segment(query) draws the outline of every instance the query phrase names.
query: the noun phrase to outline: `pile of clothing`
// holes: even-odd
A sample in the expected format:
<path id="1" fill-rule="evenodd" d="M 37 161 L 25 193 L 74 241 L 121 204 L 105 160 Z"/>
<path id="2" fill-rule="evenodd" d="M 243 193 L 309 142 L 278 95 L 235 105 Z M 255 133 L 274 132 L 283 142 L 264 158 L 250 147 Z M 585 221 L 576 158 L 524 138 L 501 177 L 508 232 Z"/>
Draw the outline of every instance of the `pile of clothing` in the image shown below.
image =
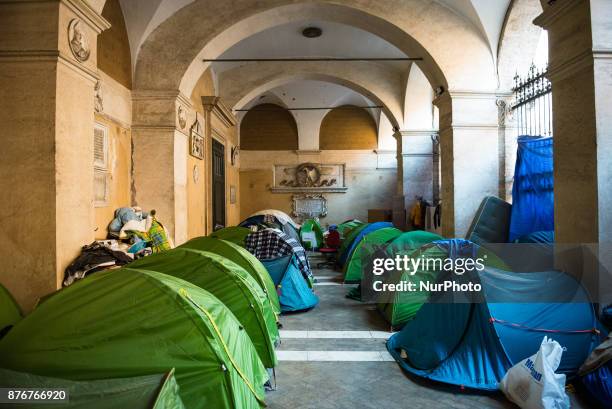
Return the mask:
<path id="1" fill-rule="evenodd" d="M 150 254 L 165 251 L 174 247 L 165 228 L 155 217 L 155 209 L 149 213 L 143 212 L 141 208 L 137 207 L 122 207 L 115 210 L 115 216 L 108 227 L 109 237 L 129 242 L 127 252 L 133 254 L 138 258 Z"/>
<path id="2" fill-rule="evenodd" d="M 123 251 L 116 249 L 112 249 L 113 241 L 105 242 L 94 242 L 88 245 L 82 247 L 81 254 L 65 269 L 63 285 L 64 287 L 68 286 L 90 274 L 99 271 L 122 266 L 131 262 L 133 258 Z"/>
<path id="3" fill-rule="evenodd" d="M 304 278 L 309 282 L 313 282 L 313 276 L 305 249 L 301 245 L 298 241 L 277 229 L 267 228 L 249 234 L 245 240 L 245 248 L 258 259 L 263 260 L 269 260 L 291 255 L 295 256 L 298 267 Z"/>

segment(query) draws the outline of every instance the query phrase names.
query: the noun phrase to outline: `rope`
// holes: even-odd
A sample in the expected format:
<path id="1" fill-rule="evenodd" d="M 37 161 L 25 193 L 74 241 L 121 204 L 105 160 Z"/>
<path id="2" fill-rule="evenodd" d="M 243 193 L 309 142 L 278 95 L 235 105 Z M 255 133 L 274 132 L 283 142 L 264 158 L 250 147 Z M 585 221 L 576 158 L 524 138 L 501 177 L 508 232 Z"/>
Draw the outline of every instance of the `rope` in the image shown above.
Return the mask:
<path id="1" fill-rule="evenodd" d="M 222 336 L 220 331 L 210 313 L 202 307 L 196 302 L 192 299 L 185 289 L 180 289 L 180 294 L 190 301 L 193 304 L 203 313 L 204 313 L 212 325 L 225 351 L 229 358 L 232 365 L 251 391 L 258 401 L 264 406 L 266 406 L 264 401 L 256 392 L 254 388 L 234 360 L 232 355 Z"/>
<path id="2" fill-rule="evenodd" d="M 601 333 L 597 328 L 593 328 L 580 330 L 564 330 L 552 329 L 536 328 L 530 327 L 520 324 L 498 319 L 491 317 L 489 320 L 490 323 L 499 323 L 499 324 L 529 331 L 551 333 L 564 333 L 569 334 L 588 333 L 592 333 L 598 335 Z"/>

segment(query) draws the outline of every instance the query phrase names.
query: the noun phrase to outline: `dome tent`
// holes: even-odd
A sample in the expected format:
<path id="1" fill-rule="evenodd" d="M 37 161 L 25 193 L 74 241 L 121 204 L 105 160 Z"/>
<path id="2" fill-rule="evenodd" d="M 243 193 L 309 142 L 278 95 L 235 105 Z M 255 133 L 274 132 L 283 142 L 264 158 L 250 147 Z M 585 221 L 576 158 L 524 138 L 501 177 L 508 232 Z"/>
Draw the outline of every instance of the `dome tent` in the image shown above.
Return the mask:
<path id="1" fill-rule="evenodd" d="M 362 277 L 362 270 L 364 266 L 362 262 L 362 256 L 366 253 L 372 253 L 371 251 L 376 246 L 382 245 L 396 238 L 402 234 L 401 230 L 391 227 L 386 227 L 366 234 L 362 237 L 359 243 L 358 242 L 344 267 L 344 283 L 352 283 L 359 282 Z"/>
<path id="2" fill-rule="evenodd" d="M 310 234 L 315 239 L 315 243 L 314 248 L 324 247 L 325 243 L 323 233 L 323 229 L 317 219 L 308 219 L 303 222 L 299 233 L 300 233 L 301 242 L 306 246 L 305 234 Z"/>
<path id="3" fill-rule="evenodd" d="M 9 330 L 9 328 L 15 324 L 22 319 L 22 314 L 20 309 L 18 305 L 10 293 L 5 287 L 0 284 L 0 338 L 2 338 L 2 335 Z"/>
<path id="4" fill-rule="evenodd" d="M 479 273 L 471 271 L 461 275 L 449 274 L 458 282 L 480 283 L 482 287 L 479 302 L 470 302 L 465 293 L 445 292 L 422 306 L 412 321 L 387 341 L 387 349 L 404 370 L 421 377 L 449 384 L 490 391 L 498 390 L 498 383 L 512 366 L 535 353 L 539 348 L 543 336 L 547 335 L 560 343 L 564 350 L 558 372 L 571 375 L 575 373 L 597 343 L 599 338 L 595 312 L 586 292 L 574 278 L 562 272 L 552 271 L 519 274 L 489 267 Z"/>
<path id="5" fill-rule="evenodd" d="M 342 238 L 346 238 L 349 233 L 355 228 L 364 224 L 364 223 L 356 219 L 352 219 L 341 223 L 338 226 L 338 231 L 340 234 Z"/>
<path id="6" fill-rule="evenodd" d="M 348 249 L 358 234 L 369 225 L 367 224 L 360 224 L 349 230 L 348 233 L 343 234 L 341 233 L 342 237 L 343 237 L 341 245 L 338 251 L 338 257 L 342 256 Z"/>
<path id="7" fill-rule="evenodd" d="M 186 409 L 178 393 L 179 389 L 174 376 L 174 369 L 166 374 L 147 375 L 130 378 L 104 379 L 83 381 L 73 381 L 35 375 L 8 370 L 0 369 L 0 387 L 5 388 L 66 389 L 68 397 L 68 402 L 62 402 L 62 409 L 114 409 L 119 408 L 142 409 Z M 55 406 L 49 402 L 40 403 L 21 403 L 15 406 L 24 409 L 43 409 Z"/>
<path id="8" fill-rule="evenodd" d="M 210 237 L 221 239 L 231 242 L 244 248 L 244 241 L 246 237 L 251 233 L 251 230 L 245 227 L 231 226 L 220 229 L 210 234 Z"/>
<path id="9" fill-rule="evenodd" d="M 319 301 L 312 288 L 310 288 L 306 278 L 301 273 L 295 255 L 290 255 L 273 259 L 262 260 L 263 264 L 268 271 L 274 282 L 278 290 L 280 306 L 282 312 L 295 312 L 308 310 L 315 307 Z"/>
<path id="10" fill-rule="evenodd" d="M 388 222 L 377 222 L 358 227 L 352 231 L 342 244 L 338 254 L 339 254 L 338 263 L 341 266 L 345 266 L 344 265 L 351 256 L 355 248 L 364 236 L 367 234 L 383 228 L 389 228 L 393 227 L 392 223 Z"/>
<path id="11" fill-rule="evenodd" d="M 0 367 L 45 376 L 74 380 L 83 380 L 131 377 L 164 373 L 174 367 L 180 395 L 186 408 L 190 409 L 247 407 L 254 408 L 265 406 L 263 385 L 268 379 L 268 375 L 250 339 L 236 318 L 226 306 L 208 292 L 186 281 L 158 273 L 125 268 L 97 273 L 62 290 L 49 298 L 15 326 L 0 342 Z"/>
<path id="12" fill-rule="evenodd" d="M 267 302 L 267 298 L 255 280 L 243 269 L 238 265 L 230 260 L 213 253 L 190 249 L 177 248 L 161 254 L 143 258 L 132 263 L 129 267 L 162 273 L 185 280 L 207 291 L 224 303 L 238 319 L 251 339 L 264 365 L 269 368 L 276 367 L 277 361 L 273 345 L 280 339 L 275 315 Z"/>
<path id="13" fill-rule="evenodd" d="M 268 214 L 273 216 L 279 221 L 283 224 L 287 224 L 288 223 L 292 225 L 297 231 L 301 227 L 286 213 L 280 210 L 274 209 L 264 209 L 266 210 L 261 210 L 249 215 L 249 218 L 255 216 L 264 216 Z"/>
<path id="14" fill-rule="evenodd" d="M 388 256 L 393 257 L 398 254 L 408 254 L 421 247 L 434 241 L 441 240 L 445 238 L 434 233 L 420 230 L 412 230 L 414 231 L 405 232 L 388 243 L 385 247 L 385 251 Z"/>
<path id="15" fill-rule="evenodd" d="M 307 254 L 299 241 L 287 235 L 278 229 L 268 228 L 249 234 L 245 241 L 247 250 L 261 261 L 293 255 L 301 273 L 311 288 L 314 281 Z"/>
<path id="16" fill-rule="evenodd" d="M 275 286 L 266 269 L 259 260 L 244 248 L 234 243 L 213 237 L 199 237 L 192 239 L 177 248 L 188 248 L 198 250 L 211 252 L 226 258 L 237 264 L 250 274 L 258 283 L 267 296 L 269 303 L 276 314 L 280 314 L 280 307 Z"/>
<path id="17" fill-rule="evenodd" d="M 486 264 L 495 267 L 505 267 L 504 263 L 494 254 L 483 247 L 477 246 L 467 240 L 459 239 L 450 239 L 448 240 L 437 240 L 423 245 L 414 251 L 405 253 L 397 252 L 390 256 L 401 255 L 407 255 L 412 259 L 422 258 L 428 260 L 439 260 L 443 261 L 450 258 L 465 257 L 483 257 L 486 253 Z M 414 317 L 429 297 L 429 291 L 397 291 L 382 294 L 378 300 L 377 309 L 390 324 L 392 328 L 400 328 Z M 416 284 L 423 282 L 436 283 L 443 272 L 421 267 L 413 275 L 404 270 L 394 270 L 383 276 L 384 283 L 388 283 L 412 282 Z M 432 239 L 436 236 L 432 234 L 427 236 L 415 232 L 413 239 L 418 244 L 425 240 Z"/>
<path id="18" fill-rule="evenodd" d="M 265 223 L 266 214 L 259 214 L 257 215 L 253 215 L 249 217 L 240 223 L 239 227 L 249 228 L 252 226 L 257 226 L 261 229 L 270 228 L 274 228 L 280 230 L 287 235 L 292 238 L 299 242 L 301 242 L 300 236 L 298 231 L 299 227 L 294 223 L 290 223 L 278 218 L 272 214 L 275 221 L 274 223 Z"/>

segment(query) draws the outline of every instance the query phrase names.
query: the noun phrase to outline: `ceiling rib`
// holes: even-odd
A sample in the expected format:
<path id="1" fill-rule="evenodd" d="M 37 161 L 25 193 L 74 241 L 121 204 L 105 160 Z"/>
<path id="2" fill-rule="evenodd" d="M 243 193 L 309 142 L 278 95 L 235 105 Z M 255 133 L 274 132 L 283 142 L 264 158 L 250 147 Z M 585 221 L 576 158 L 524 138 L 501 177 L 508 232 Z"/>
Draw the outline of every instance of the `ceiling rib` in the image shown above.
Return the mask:
<path id="1" fill-rule="evenodd" d="M 422 57 L 328 57 L 324 58 L 308 57 L 291 57 L 289 58 L 226 58 L 202 59 L 203 62 L 334 62 L 357 61 L 423 61 Z"/>
<path id="2" fill-rule="evenodd" d="M 289 111 L 298 111 L 302 110 L 306 111 L 313 110 L 319 110 L 342 109 L 381 109 L 385 107 L 378 105 L 373 105 L 369 106 L 343 106 L 321 107 L 308 107 L 286 108 L 282 108 Z M 276 111 L 277 109 L 256 108 L 258 107 L 254 106 L 256 107 L 245 109 L 234 109 L 235 112 L 246 112 L 255 110 L 256 111 Z"/>

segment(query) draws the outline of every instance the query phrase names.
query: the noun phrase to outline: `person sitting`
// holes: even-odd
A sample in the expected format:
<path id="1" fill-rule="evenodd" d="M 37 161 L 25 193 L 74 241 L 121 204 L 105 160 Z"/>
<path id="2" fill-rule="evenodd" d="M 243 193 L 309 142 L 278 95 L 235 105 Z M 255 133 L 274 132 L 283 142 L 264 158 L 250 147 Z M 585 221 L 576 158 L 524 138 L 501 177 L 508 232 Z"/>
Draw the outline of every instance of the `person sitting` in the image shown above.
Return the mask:
<path id="1" fill-rule="evenodd" d="M 335 249 L 339 248 L 341 244 L 341 240 L 339 232 L 336 225 L 331 225 L 328 230 L 328 233 L 325 239 L 326 247 Z"/>

